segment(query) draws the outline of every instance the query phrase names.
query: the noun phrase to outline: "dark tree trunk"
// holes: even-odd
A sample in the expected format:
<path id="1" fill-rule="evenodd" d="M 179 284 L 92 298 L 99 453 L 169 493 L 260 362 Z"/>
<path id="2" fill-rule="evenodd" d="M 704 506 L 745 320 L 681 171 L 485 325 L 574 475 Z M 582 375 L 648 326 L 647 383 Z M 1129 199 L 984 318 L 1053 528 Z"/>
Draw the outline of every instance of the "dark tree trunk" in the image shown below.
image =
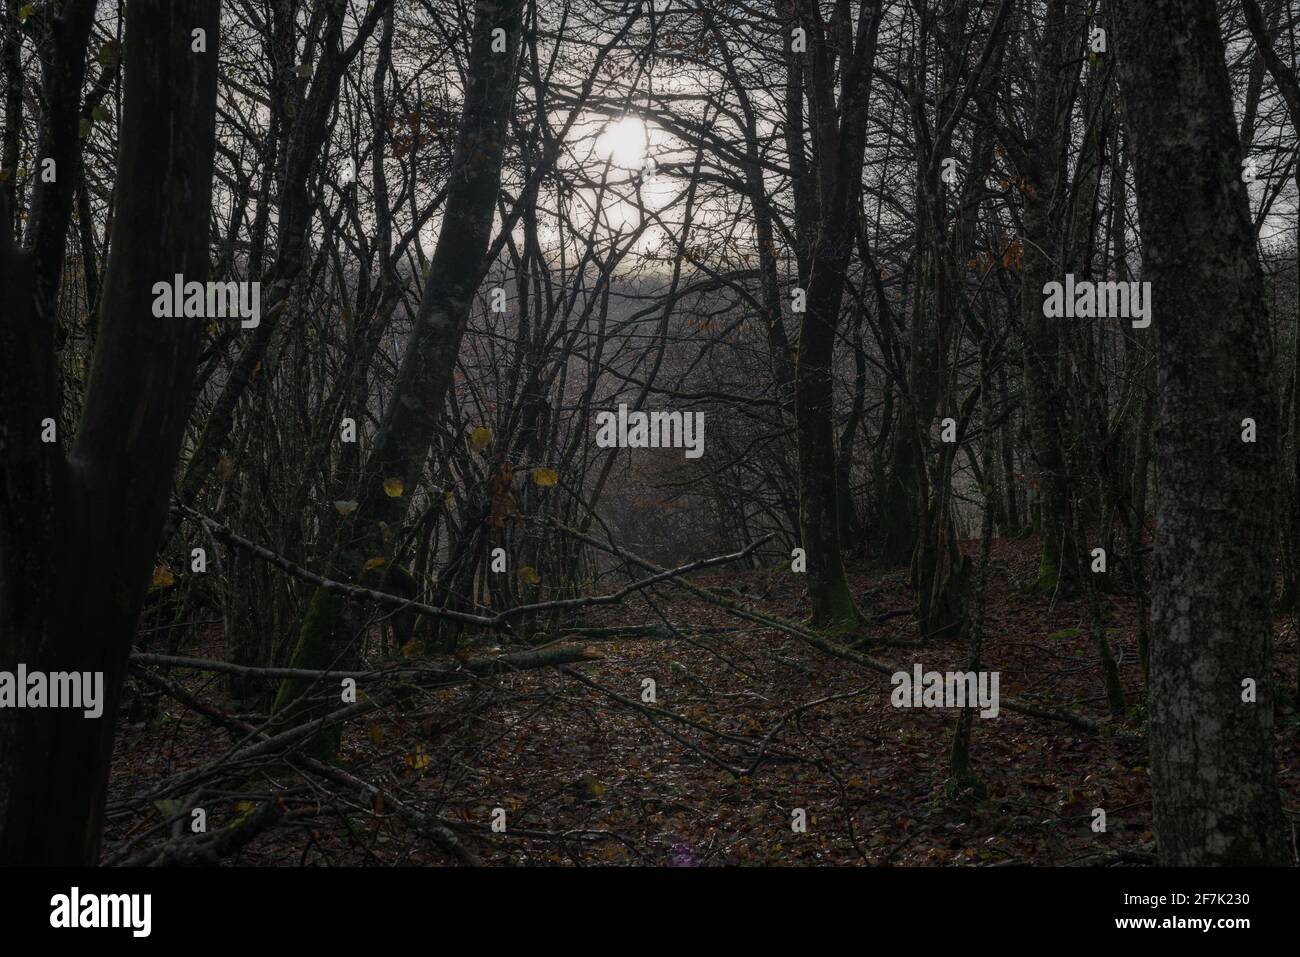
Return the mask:
<path id="1" fill-rule="evenodd" d="M 860 617 L 846 578 L 841 552 L 834 424 L 833 359 L 847 270 L 856 241 L 865 141 L 866 111 L 882 8 L 862 9 L 856 25 L 847 16 L 847 4 L 829 21 L 823 21 L 818 5 L 803 0 L 789 7 L 777 4 L 785 19 L 786 103 L 786 139 L 796 197 L 800 276 L 807 289 L 807 309 L 801 325 L 796 363 L 795 404 L 802 545 L 806 552 L 813 624 L 838 628 L 855 627 Z M 797 25 L 807 32 L 807 53 L 794 51 L 790 31 Z M 805 99 L 810 107 L 806 120 L 802 109 Z M 813 142 L 809 157 L 805 136 Z"/>
<path id="2" fill-rule="evenodd" d="M 368 559 L 389 549 L 383 530 L 400 526 L 434 438 L 476 289 L 485 270 L 510 112 L 514 99 L 523 0 L 478 0 L 469 66 L 470 80 L 441 230 L 425 282 L 419 310 L 374 447 L 362 470 L 358 508 L 338 540 L 351 543 L 335 557 L 333 573 L 343 581 L 360 581 Z M 327 668 L 356 657 L 357 649 L 350 644 L 364 625 L 356 609 L 336 595 L 320 591 L 313 596 L 292 661 L 293 668 Z M 286 681 L 277 696 L 276 710 L 285 710 L 306 690 L 304 681 Z M 492 51 L 494 29 L 506 30 L 506 51 Z M 401 479 L 404 493 L 390 497 L 383 486 L 392 478 Z M 318 742 L 318 753 L 328 757 L 330 741 Z M 309 717 L 308 710 L 298 707 L 299 717 Z"/>
<path id="3" fill-rule="evenodd" d="M 1072 105 L 1075 98 L 1081 60 L 1083 5 L 1060 0 L 1049 0 L 1037 61 L 1037 82 L 1026 146 L 1016 157 L 1022 178 L 1024 245 L 1023 294 L 1025 408 L 1039 481 L 1040 557 L 1038 589 L 1054 593 L 1061 578 L 1074 576 L 1073 523 L 1066 465 L 1064 407 L 1057 388 L 1060 353 L 1060 320 L 1043 317 L 1043 284 L 1062 279 L 1060 264 L 1064 261 L 1064 142 L 1068 140 Z"/>
<path id="4" fill-rule="evenodd" d="M 21 65 L 22 27 L 17 18 L 22 0 L 5 0 L 6 21 L 0 55 L 0 67 L 4 73 L 6 90 L 4 110 L 4 127 L 3 140 L 0 146 L 0 194 L 9 205 L 10 225 L 16 228 L 19 221 L 17 217 L 18 207 L 16 190 L 22 128 L 24 83 Z"/>
<path id="5" fill-rule="evenodd" d="M 1283 557 L 1283 583 L 1280 607 L 1300 613 L 1300 302 L 1296 306 L 1295 361 L 1291 392 L 1291 417 L 1289 459 L 1281 473 L 1286 484 L 1278 503 L 1282 523 Z M 1300 85 L 1295 72 L 1278 54 L 1266 27 L 1265 15 L 1254 0 L 1241 0 L 1246 20 L 1258 50 L 1257 63 L 1267 67 L 1285 101 L 1293 132 L 1300 134 Z M 1276 22 L 1276 9 L 1270 9 L 1268 23 Z M 1295 176 L 1300 185 L 1300 169 Z M 1300 699 L 1300 684 L 1297 689 Z"/>
<path id="6" fill-rule="evenodd" d="M 1112 7 L 1138 195 L 1146 279 L 1152 281 L 1153 331 L 1158 335 L 1157 538 L 1153 568 L 1150 739 L 1155 821 L 1161 859 L 1170 865 L 1283 864 L 1287 858 L 1273 747 L 1272 612 L 1278 417 L 1262 275 L 1257 258 L 1223 45 L 1214 0 L 1122 0 Z M 1242 421 L 1255 419 L 1259 441 L 1242 442 Z M 1243 681 L 1257 683 L 1257 701 L 1243 703 Z"/>
<path id="7" fill-rule="evenodd" d="M 15 248 L 7 212 L 0 216 L 0 362 L 0 405 L 6 414 L 4 457 L 0 464 L 0 670 L 103 671 L 103 715 L 90 720 L 75 708 L 0 711 L 0 863 L 92 865 L 97 859 L 119 694 L 140 609 L 150 578 L 186 419 L 204 319 L 154 318 L 152 284 L 181 272 L 187 280 L 206 280 L 217 69 L 218 0 L 132 0 L 127 9 L 125 93 L 113 239 L 104 280 L 100 332 L 83 411 L 70 452 L 40 439 L 42 418 L 58 418 L 52 304 L 57 289 L 39 280 L 60 275 L 41 255 L 62 255 L 76 175 L 70 160 L 45 198 L 41 240 L 29 253 Z M 69 44 L 60 54 L 79 77 L 84 69 L 86 38 L 73 39 L 68 23 L 89 12 L 69 3 L 58 42 Z M 80 84 L 54 80 L 66 96 L 50 100 L 52 126 L 70 118 L 75 148 Z M 191 53 L 191 29 L 207 30 L 208 53 Z"/>

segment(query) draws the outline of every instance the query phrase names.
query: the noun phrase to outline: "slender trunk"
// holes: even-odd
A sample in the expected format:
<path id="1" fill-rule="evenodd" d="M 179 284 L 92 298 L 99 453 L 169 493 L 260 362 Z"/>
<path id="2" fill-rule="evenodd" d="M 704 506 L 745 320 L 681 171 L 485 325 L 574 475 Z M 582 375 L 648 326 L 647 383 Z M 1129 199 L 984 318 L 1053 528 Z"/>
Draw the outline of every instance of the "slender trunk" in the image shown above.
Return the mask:
<path id="1" fill-rule="evenodd" d="M 358 508 L 349 521 L 339 523 L 338 541 L 350 543 L 334 557 L 332 574 L 345 582 L 361 581 L 369 558 L 387 553 L 404 516 L 438 427 L 438 411 L 443 407 L 476 289 L 485 268 L 505 148 L 508 118 L 514 99 L 522 0 L 478 0 L 470 55 L 469 86 L 438 243 L 430 263 L 415 324 L 370 456 L 362 470 Z M 291 664 L 296 668 L 334 667 L 357 657 L 360 647 L 355 643 L 365 625 L 360 609 L 324 591 L 316 591 L 303 622 Z M 310 709 L 297 704 L 308 683 L 290 680 L 282 684 L 274 706 L 278 712 L 293 707 L 298 719 L 310 717 Z M 494 52 L 494 30 L 505 29 L 507 49 Z M 333 753 L 331 739 L 314 742 L 317 753 L 327 757 Z M 400 479 L 402 494 L 390 495 L 386 484 Z"/>
<path id="2" fill-rule="evenodd" d="M 1029 142 L 1020 160 L 1024 209 L 1024 263 L 1022 285 L 1022 312 L 1025 334 L 1024 361 L 1025 403 L 1039 483 L 1040 565 L 1037 586 L 1043 592 L 1055 592 L 1060 580 L 1074 577 L 1074 550 L 1067 538 L 1073 532 L 1064 443 L 1064 406 L 1057 388 L 1060 359 L 1060 320 L 1043 317 L 1043 284 L 1060 278 L 1064 268 L 1062 143 L 1067 136 L 1079 69 L 1082 5 L 1073 6 L 1064 0 L 1052 0 L 1048 6 L 1037 62 L 1038 85 L 1034 99 Z"/>
<path id="3" fill-rule="evenodd" d="M 985 437 L 981 444 L 983 464 L 982 494 L 984 509 L 981 527 L 978 567 L 971 597 L 971 613 L 969 625 L 969 653 L 967 668 L 969 672 L 978 673 L 980 669 L 987 597 L 987 589 L 996 491 L 993 479 L 995 460 L 991 431 L 993 405 L 990 373 L 989 340 L 987 336 L 980 349 L 980 377 L 981 415 Z M 974 771 L 970 756 L 970 738 L 976 707 L 968 707 L 959 712 L 950 749 L 951 783 L 948 789 L 951 796 L 956 796 L 963 789 L 970 788 L 981 797 L 986 790 Z"/>

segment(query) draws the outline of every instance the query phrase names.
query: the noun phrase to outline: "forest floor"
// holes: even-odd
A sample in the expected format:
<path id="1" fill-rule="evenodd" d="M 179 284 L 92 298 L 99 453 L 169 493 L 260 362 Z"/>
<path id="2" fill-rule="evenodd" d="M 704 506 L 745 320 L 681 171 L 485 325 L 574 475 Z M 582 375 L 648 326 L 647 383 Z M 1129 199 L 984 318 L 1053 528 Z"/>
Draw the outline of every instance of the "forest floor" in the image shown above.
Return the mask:
<path id="1" fill-rule="evenodd" d="M 573 667 L 599 688 L 551 668 L 431 693 L 418 709 L 347 726 L 340 765 L 412 805 L 439 815 L 488 864 L 814 865 L 825 864 L 957 865 L 1142 863 L 1153 849 L 1146 741 L 1138 707 L 1140 683 L 1134 601 L 1125 595 L 1103 596 L 1108 633 L 1137 722 L 1109 723 L 1083 595 L 1054 599 L 1030 593 L 1037 566 L 1034 541 L 994 540 L 983 667 L 1000 672 L 1000 695 L 1076 710 L 1103 723 L 1103 733 L 1010 712 L 974 722 L 971 757 L 987 796 L 947 793 L 955 710 L 892 707 L 888 677 L 832 657 L 788 635 L 738 620 L 723 609 L 672 588 L 588 615 L 587 627 L 670 621 L 684 636 L 587 640 L 604 658 Z M 296 812 L 244 848 L 235 861 L 245 865 L 441 864 L 452 859 L 381 805 L 327 791 L 291 772 L 262 769 L 256 781 L 213 798 L 208 828 L 220 826 L 274 784 Z M 173 774 L 211 762 L 231 746 L 233 736 L 166 697 L 159 716 L 118 729 L 105 856 L 161 823 L 161 811 L 140 798 Z M 906 614 L 865 630 L 863 652 L 907 670 L 965 671 L 968 651 L 964 641 L 915 643 L 915 628 Z M 696 577 L 705 586 L 730 589 L 746 606 L 795 619 L 807 605 L 797 575 L 730 571 Z M 904 569 L 855 568 L 850 574 L 862 609 L 876 615 L 911 607 Z M 1292 821 L 1300 818 L 1300 723 L 1288 707 L 1278 722 L 1277 747 L 1284 804 Z M 1295 688 L 1298 644 L 1290 617 L 1278 622 L 1275 681 Z M 215 708 L 237 710 L 213 676 L 181 678 L 187 688 Z M 214 628 L 181 654 L 221 658 L 221 632 Z M 640 708 L 645 678 L 655 679 L 656 704 Z M 497 807 L 505 810 L 505 834 L 489 827 Z M 1093 808 L 1105 809 L 1105 833 L 1093 831 Z M 806 811 L 806 833 L 791 828 L 796 808 Z"/>

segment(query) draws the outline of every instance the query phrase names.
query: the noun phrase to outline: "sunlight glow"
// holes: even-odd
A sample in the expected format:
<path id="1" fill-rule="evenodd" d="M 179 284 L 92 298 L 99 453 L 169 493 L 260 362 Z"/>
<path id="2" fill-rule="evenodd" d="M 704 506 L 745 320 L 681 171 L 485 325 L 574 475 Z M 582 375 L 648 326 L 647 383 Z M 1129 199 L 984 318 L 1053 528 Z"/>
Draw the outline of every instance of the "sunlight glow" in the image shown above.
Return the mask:
<path id="1" fill-rule="evenodd" d="M 635 117 L 626 117 L 620 120 L 608 123 L 596 141 L 596 155 L 603 161 L 608 159 L 615 167 L 623 169 L 640 169 L 645 159 L 648 143 L 646 128 L 642 121 Z"/>

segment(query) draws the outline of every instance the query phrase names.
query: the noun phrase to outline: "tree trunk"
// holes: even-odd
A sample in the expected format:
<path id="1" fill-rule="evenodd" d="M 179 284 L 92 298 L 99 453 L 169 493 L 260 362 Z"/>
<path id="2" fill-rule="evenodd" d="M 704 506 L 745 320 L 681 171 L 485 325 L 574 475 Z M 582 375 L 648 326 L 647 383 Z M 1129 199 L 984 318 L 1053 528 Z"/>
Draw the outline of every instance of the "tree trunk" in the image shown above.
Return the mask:
<path id="1" fill-rule="evenodd" d="M 0 213 L 0 362 L 0 406 L 6 410 L 5 456 L 0 465 L 0 670 L 103 672 L 102 716 L 88 719 L 79 708 L 29 708 L 0 711 L 0 863 L 86 865 L 97 861 L 119 694 L 141 604 L 148 586 L 187 415 L 204 318 L 154 318 L 152 284 L 180 273 L 188 280 L 206 280 L 217 69 L 218 0 L 132 0 L 126 13 L 125 82 L 113 239 L 104 280 L 99 340 L 72 452 L 40 439 L 42 418 L 58 418 L 52 304 L 57 288 L 41 286 L 36 276 L 59 276 L 42 258 L 42 250 L 63 249 L 75 175 L 61 164 L 54 188 L 67 195 L 46 197 L 43 242 L 27 253 L 14 247 L 7 210 Z M 50 100 L 51 124 L 70 119 L 75 140 L 80 98 L 75 85 L 68 99 Z M 208 53 L 191 53 L 191 29 L 207 30 Z M 61 52 L 84 69 L 85 38 Z M 61 44 L 79 12 L 65 5 Z"/>
<path id="2" fill-rule="evenodd" d="M 1214 0 L 1121 0 L 1112 8 L 1136 178 L 1146 277 L 1150 281 L 1158 341 L 1157 538 L 1153 567 L 1150 738 L 1155 825 L 1162 862 L 1174 865 L 1281 864 L 1288 860 L 1274 762 L 1272 652 L 1273 558 L 1278 416 L 1263 286 L 1245 188 L 1224 47 Z M 1242 419 L 1256 420 L 1259 441 L 1242 442 Z M 1249 678 L 1257 687 L 1257 699 L 1243 702 L 1243 686 Z"/>
<path id="3" fill-rule="evenodd" d="M 846 630 L 857 625 L 860 616 L 848 585 L 841 553 L 834 427 L 833 359 L 847 270 L 856 241 L 865 145 L 865 119 L 882 9 L 862 9 L 856 24 L 841 16 L 824 23 L 814 3 L 803 0 L 789 6 L 776 5 L 785 20 L 786 106 L 786 141 L 796 196 L 800 279 L 807 291 L 806 313 L 801 324 L 796 366 L 795 404 L 802 545 L 806 551 L 813 624 Z M 795 51 L 789 30 L 797 25 L 808 34 L 807 52 Z M 810 107 L 805 123 L 803 108 L 805 99 Z M 811 158 L 804 137 L 812 141 Z"/>
<path id="4" fill-rule="evenodd" d="M 471 302 L 485 269 L 507 133 L 507 122 L 514 99 L 523 0 L 478 0 L 469 68 L 470 79 L 441 230 L 425 282 L 419 310 L 374 447 L 362 471 L 358 508 L 337 539 L 349 543 L 334 559 L 333 576 L 348 583 L 362 580 L 367 560 L 387 552 L 390 538 L 383 531 L 400 526 L 433 440 L 469 316 Z M 326 668 L 356 658 L 357 650 L 348 646 L 364 625 L 357 607 L 319 590 L 304 621 L 291 664 L 294 668 Z M 277 712 L 290 707 L 302 695 L 302 682 L 282 684 L 276 703 Z M 387 479 L 401 479 L 403 493 L 393 497 L 384 489 Z M 506 30 L 506 50 L 493 51 L 495 29 Z M 317 755 L 329 756 L 328 742 L 318 742 Z M 311 716 L 308 710 L 297 708 L 302 719 Z"/>
<path id="5" fill-rule="evenodd" d="M 1043 592 L 1054 593 L 1061 579 L 1074 577 L 1073 548 L 1068 538 L 1073 533 L 1064 442 L 1064 407 L 1057 390 L 1060 343 L 1059 320 L 1043 317 L 1044 282 L 1062 279 L 1064 202 L 1060 199 L 1065 190 L 1062 162 L 1081 62 L 1082 5 L 1073 6 L 1063 0 L 1052 0 L 1048 5 L 1037 61 L 1037 82 L 1028 142 L 1017 162 L 1021 166 L 1024 240 L 1023 295 L 1025 408 L 1040 485 L 1039 508 L 1040 564 L 1037 586 Z"/>

